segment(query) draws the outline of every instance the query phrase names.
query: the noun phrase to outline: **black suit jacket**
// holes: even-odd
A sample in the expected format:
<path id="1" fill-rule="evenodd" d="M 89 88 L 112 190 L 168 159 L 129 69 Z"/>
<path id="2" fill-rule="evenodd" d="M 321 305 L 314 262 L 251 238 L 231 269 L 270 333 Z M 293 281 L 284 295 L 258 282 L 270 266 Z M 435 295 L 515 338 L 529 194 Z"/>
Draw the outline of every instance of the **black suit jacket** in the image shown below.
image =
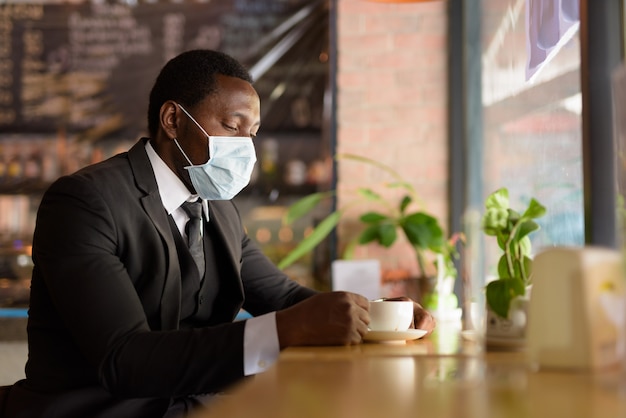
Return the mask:
<path id="1" fill-rule="evenodd" d="M 174 239 L 145 148 L 145 138 L 129 151 L 59 179 L 46 192 L 39 207 L 33 244 L 34 269 L 32 279 L 28 327 L 29 358 L 26 367 L 26 379 L 17 383 L 9 395 L 7 417 L 155 417 L 162 416 L 172 398 L 222 391 L 243 376 L 243 344 L 244 322 L 232 322 L 241 306 L 254 316 L 282 309 L 313 295 L 315 291 L 300 286 L 280 272 L 246 235 L 234 204 L 229 201 L 211 201 L 212 219 L 218 235 L 217 243 L 224 246 L 224 259 L 206 261 L 222 263 L 220 283 L 228 283 L 229 293 L 220 293 L 216 302 L 222 324 L 191 329 L 178 329 L 181 306 L 181 273 Z"/>

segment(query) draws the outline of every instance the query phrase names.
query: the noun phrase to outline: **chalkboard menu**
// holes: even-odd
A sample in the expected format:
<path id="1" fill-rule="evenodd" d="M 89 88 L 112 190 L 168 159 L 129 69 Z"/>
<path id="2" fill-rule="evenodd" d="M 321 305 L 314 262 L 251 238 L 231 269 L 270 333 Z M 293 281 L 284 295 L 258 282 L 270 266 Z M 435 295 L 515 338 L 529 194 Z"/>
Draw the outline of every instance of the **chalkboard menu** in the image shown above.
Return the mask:
<path id="1" fill-rule="evenodd" d="M 158 72 L 166 61 L 182 51 L 198 48 L 218 49 L 236 57 L 257 74 L 255 85 L 261 97 L 263 130 L 319 129 L 321 124 L 324 92 L 326 85 L 327 65 L 324 58 L 328 46 L 326 1 L 304 0 L 252 0 L 102 1 L 50 1 L 0 4 L 0 133 L 54 133 L 62 130 L 91 141 L 114 137 L 137 137 L 145 133 L 148 94 Z"/>

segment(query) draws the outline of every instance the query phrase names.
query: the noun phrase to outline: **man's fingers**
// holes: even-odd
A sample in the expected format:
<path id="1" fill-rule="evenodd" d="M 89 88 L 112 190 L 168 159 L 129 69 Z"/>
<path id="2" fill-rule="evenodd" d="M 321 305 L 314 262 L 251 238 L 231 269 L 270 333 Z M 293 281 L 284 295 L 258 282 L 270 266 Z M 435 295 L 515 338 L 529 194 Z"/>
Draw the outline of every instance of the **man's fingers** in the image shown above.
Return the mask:
<path id="1" fill-rule="evenodd" d="M 365 297 L 361 295 L 357 294 L 351 294 L 353 298 L 353 299 L 357 305 L 367 310 L 369 310 L 369 300 Z"/>

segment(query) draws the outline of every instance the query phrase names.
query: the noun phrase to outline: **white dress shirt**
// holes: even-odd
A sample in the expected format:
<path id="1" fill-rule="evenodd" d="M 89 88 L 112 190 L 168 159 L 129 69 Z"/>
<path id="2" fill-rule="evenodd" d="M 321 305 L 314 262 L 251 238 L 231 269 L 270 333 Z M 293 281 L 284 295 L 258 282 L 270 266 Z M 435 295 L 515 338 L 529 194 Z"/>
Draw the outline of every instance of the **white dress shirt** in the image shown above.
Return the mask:
<path id="1" fill-rule="evenodd" d="M 264 371 L 274 363 L 280 352 L 275 319 L 275 312 L 252 318 L 246 320 L 244 331 L 244 375 L 252 375 Z M 155 151 L 148 140 L 145 147 L 153 169 L 164 208 L 173 218 L 181 234 L 186 239 L 185 225 L 189 218 L 181 206 L 185 201 L 196 201 L 199 196 L 191 194 L 185 185 L 178 177 L 165 163 Z M 208 201 L 202 200 L 205 219 L 209 220 Z"/>

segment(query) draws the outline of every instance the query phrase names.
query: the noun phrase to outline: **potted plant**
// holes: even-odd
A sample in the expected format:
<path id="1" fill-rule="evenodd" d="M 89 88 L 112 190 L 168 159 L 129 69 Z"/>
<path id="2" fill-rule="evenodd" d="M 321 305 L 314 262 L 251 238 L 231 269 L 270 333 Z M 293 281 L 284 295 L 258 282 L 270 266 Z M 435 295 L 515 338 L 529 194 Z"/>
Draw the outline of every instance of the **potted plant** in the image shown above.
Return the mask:
<path id="1" fill-rule="evenodd" d="M 527 297 L 532 281 L 532 251 L 529 235 L 541 227 L 534 220 L 546 214 L 546 208 L 532 197 L 525 210 L 521 213 L 510 208 L 508 188 L 500 188 L 488 196 L 485 202 L 485 212 L 482 219 L 482 228 L 486 235 L 496 237 L 497 243 L 502 252 L 497 265 L 497 278 L 486 285 L 486 301 L 488 310 L 487 325 L 487 334 L 502 336 L 508 333 L 518 337 L 523 336 L 523 326 L 525 322 L 525 313 L 522 318 L 512 316 L 512 309 L 513 301 Z"/>
<path id="2" fill-rule="evenodd" d="M 375 202 L 381 210 L 368 210 L 359 217 L 363 229 L 357 237 L 348 244 L 342 258 L 351 259 L 355 245 L 364 245 L 374 242 L 386 248 L 390 247 L 397 241 L 399 234 L 403 234 L 414 250 L 420 277 L 427 277 L 427 263 L 433 261 L 439 278 L 448 280 L 446 287 L 448 294 L 441 300 L 436 297 L 430 297 L 427 301 L 432 309 L 437 308 L 439 304 L 454 308 L 458 307 L 458 301 L 449 284 L 450 280 L 454 281 L 457 275 L 453 259 L 458 256 L 455 244 L 463 237 L 459 234 L 454 234 L 450 240 L 445 240 L 443 230 L 437 218 L 422 210 L 415 210 L 411 207 L 419 201 L 415 189 L 391 168 L 379 162 L 365 157 L 349 154 L 343 154 L 337 157 L 373 165 L 390 174 L 396 180 L 385 185 L 390 188 L 403 188 L 403 196 L 396 202 L 390 201 L 379 193 L 368 187 L 358 187 L 357 192 L 359 198 L 332 212 L 282 260 L 278 264 L 279 269 L 285 268 L 312 250 L 330 234 L 348 210 L 366 202 Z M 283 223 L 290 224 L 313 210 L 321 201 L 333 197 L 335 191 L 313 193 L 299 200 L 289 207 Z M 444 285 L 439 279 L 438 284 Z"/>

